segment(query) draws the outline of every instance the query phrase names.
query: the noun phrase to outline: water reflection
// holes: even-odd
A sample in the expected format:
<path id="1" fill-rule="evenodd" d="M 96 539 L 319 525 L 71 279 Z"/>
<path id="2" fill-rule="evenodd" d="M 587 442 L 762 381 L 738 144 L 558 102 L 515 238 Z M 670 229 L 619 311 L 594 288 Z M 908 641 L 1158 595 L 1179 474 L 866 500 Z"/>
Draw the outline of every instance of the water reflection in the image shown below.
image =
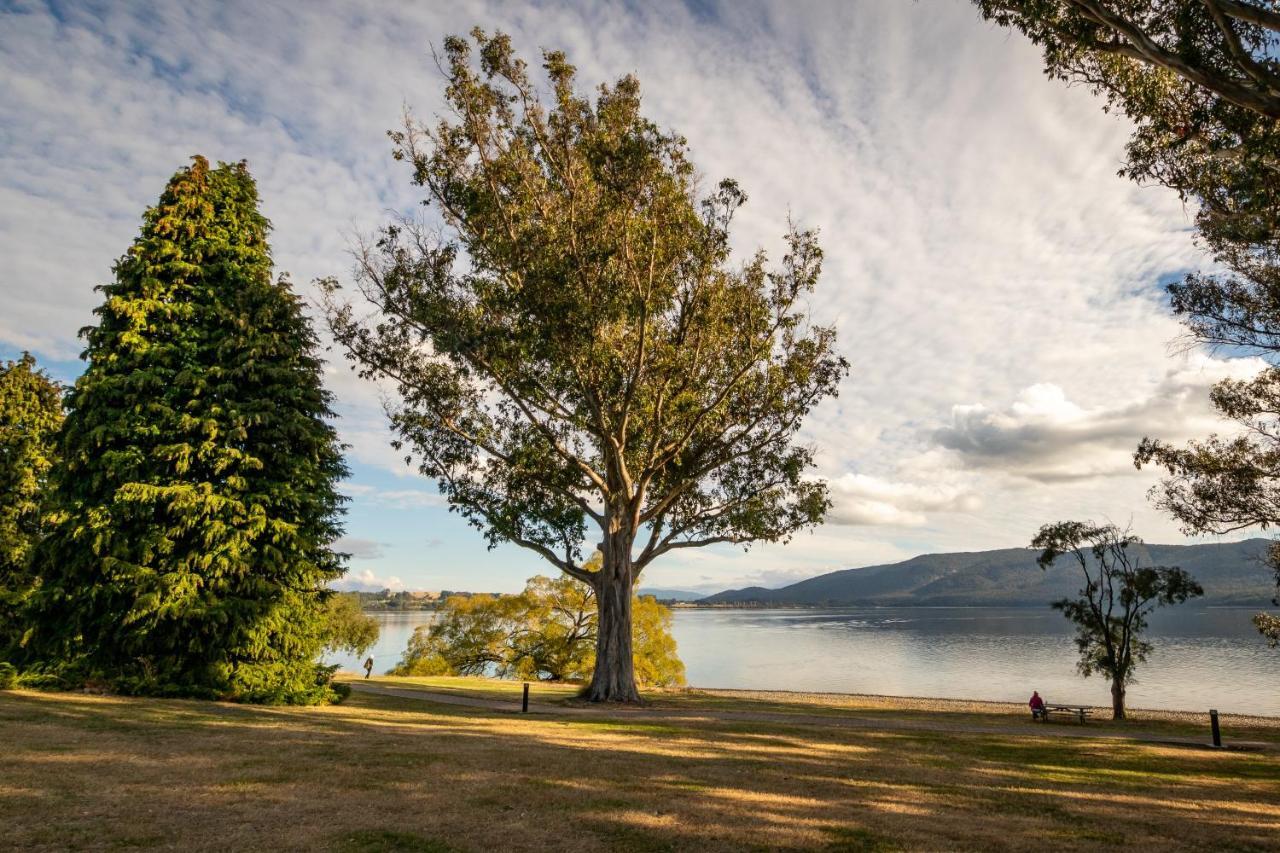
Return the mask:
<path id="1" fill-rule="evenodd" d="M 366 656 L 373 656 L 375 664 L 374 674 L 383 674 L 398 664 L 414 631 L 418 626 L 430 624 L 435 614 L 431 611 L 394 611 L 390 612 L 369 612 L 379 622 L 380 632 L 378 642 L 368 654 L 359 657 L 346 654 L 329 655 L 325 659 L 327 663 L 340 665 L 344 670 L 363 673 L 363 662 Z"/>
<path id="2" fill-rule="evenodd" d="M 1072 627 L 1056 612 L 1031 608 L 869 608 L 828 610 L 677 610 L 673 629 L 693 686 L 848 692 L 1024 701 L 1035 688 L 1051 702 L 1109 703 L 1109 686 L 1099 678 L 1082 679 L 1076 672 Z M 1280 691 L 1275 690 L 1280 669 L 1280 651 L 1269 649 L 1250 624 L 1251 608 L 1183 608 L 1156 614 L 1149 632 L 1156 648 L 1128 693 L 1132 706 L 1280 715 Z M 377 613 L 383 632 L 374 654 L 377 673 L 393 667 L 399 659 L 415 627 L 430 621 L 431 613 Z M 332 660 L 354 671 L 362 661 L 341 655 Z"/>

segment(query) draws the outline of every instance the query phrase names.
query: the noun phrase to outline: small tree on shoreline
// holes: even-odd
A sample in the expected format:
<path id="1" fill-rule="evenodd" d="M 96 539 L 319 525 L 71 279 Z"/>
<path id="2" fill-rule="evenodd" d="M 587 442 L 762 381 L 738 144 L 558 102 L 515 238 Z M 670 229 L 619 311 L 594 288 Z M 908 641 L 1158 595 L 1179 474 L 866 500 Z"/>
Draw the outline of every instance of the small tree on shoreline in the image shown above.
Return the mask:
<path id="1" fill-rule="evenodd" d="M 1203 594 L 1201 586 L 1180 567 L 1141 566 L 1142 539 L 1114 525 L 1067 521 L 1043 526 L 1030 545 L 1043 551 L 1036 562 L 1044 570 L 1064 556 L 1078 563 L 1085 582 L 1076 599 L 1062 599 L 1052 604 L 1077 626 L 1076 644 L 1080 654 L 1078 669 L 1086 677 L 1096 673 L 1107 677 L 1111 683 L 1113 719 L 1125 719 L 1125 692 L 1137 665 L 1145 660 L 1152 646 L 1141 637 L 1147 626 L 1147 616 L 1159 606 L 1175 604 Z"/>
<path id="2" fill-rule="evenodd" d="M 360 254 L 357 281 L 375 316 L 363 317 L 329 290 L 329 327 L 365 376 L 390 379 L 400 400 L 388 409 L 399 446 L 410 450 L 450 503 L 494 544 L 511 541 L 594 589 L 599 617 L 594 675 L 587 694 L 592 700 L 638 701 L 632 655 L 632 590 L 645 566 L 676 549 L 781 540 L 820 522 L 829 506 L 825 484 L 808 478 L 813 450 L 792 442 L 806 413 L 836 390 L 848 367 L 835 350 L 835 330 L 809 324 L 804 300 L 819 278 L 822 254 L 813 232 L 790 229 L 781 266 L 771 269 L 760 252 L 738 267 L 730 265 L 729 226 L 745 195 L 729 180 L 701 199 L 684 140 L 642 117 L 638 82 L 630 76 L 601 89 L 594 103 L 574 91 L 574 70 L 558 51 L 543 54 L 554 100 L 545 107 L 506 37 L 473 31 L 481 70 L 472 69 L 470 43 L 461 37 L 445 40 L 446 97 L 457 118 L 429 128 L 411 121 L 393 135 L 396 159 L 405 160 L 453 236 L 449 242 L 407 221 L 388 228 Z M 581 559 L 597 540 L 604 559 L 600 572 L 586 571 Z"/>
<path id="3" fill-rule="evenodd" d="M 433 623 L 417 628 L 394 675 L 486 675 L 555 681 L 583 681 L 593 672 L 598 621 L 593 587 L 564 575 L 553 578 L 538 576 L 529 580 L 524 591 L 515 595 L 451 596 L 443 602 Z M 647 686 L 683 686 L 685 669 L 677 654 L 675 641 L 671 634 L 672 611 L 651 596 L 636 596 L 633 605 L 633 640 L 637 682 Z M 588 561 L 588 570 L 599 571 L 599 556 Z"/>
<path id="4" fill-rule="evenodd" d="M 362 655 L 377 643 L 380 633 L 379 621 L 362 610 L 359 596 L 351 592 L 332 593 L 325 602 L 323 635 L 325 652 L 344 652 L 356 656 Z"/>

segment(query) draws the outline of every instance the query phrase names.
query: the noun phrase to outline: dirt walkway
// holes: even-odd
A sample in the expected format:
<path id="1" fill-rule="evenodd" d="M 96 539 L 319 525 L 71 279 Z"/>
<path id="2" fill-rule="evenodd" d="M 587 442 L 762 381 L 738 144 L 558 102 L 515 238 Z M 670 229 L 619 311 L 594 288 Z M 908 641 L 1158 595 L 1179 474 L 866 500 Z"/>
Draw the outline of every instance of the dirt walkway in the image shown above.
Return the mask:
<path id="1" fill-rule="evenodd" d="M 779 724 L 872 730 L 923 731 L 989 735 L 1021 735 L 1107 739 L 1208 748 L 1208 738 L 1200 739 L 1142 730 L 1108 731 L 1086 725 L 1063 724 L 1034 725 L 1026 721 L 985 724 L 963 723 L 946 719 L 942 714 L 926 719 L 859 716 L 855 713 L 813 714 L 785 712 L 738 711 L 729 709 L 677 709 L 657 707 L 624 708 L 603 706 L 599 707 L 531 702 L 528 713 L 543 716 L 580 717 L 615 719 L 646 719 L 660 721 L 683 721 L 714 720 L 730 722 L 762 722 Z M 354 691 L 412 699 L 425 702 L 473 708 L 508 714 L 520 714 L 520 699 L 503 700 L 446 693 L 418 687 L 401 687 L 352 681 L 347 683 Z M 1270 751 L 1277 748 L 1275 744 L 1258 741 L 1228 740 L 1228 747 Z"/>

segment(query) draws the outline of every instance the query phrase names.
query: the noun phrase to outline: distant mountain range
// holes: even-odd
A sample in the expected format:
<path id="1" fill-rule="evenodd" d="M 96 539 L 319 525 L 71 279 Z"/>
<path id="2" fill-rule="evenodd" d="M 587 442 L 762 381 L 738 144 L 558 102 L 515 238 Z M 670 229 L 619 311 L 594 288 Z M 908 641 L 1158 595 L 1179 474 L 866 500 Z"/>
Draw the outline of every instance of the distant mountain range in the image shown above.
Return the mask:
<path id="1" fill-rule="evenodd" d="M 707 605 L 760 607 L 887 606 L 1039 606 L 1076 593 L 1081 587 L 1080 567 L 1062 558 L 1051 568 L 1043 571 L 1035 564 L 1039 552 L 1025 547 L 989 551 L 923 555 L 898 563 L 835 571 L 777 589 L 757 587 L 725 591 L 696 599 L 673 594 L 660 596 Z M 1154 564 L 1180 566 L 1197 579 L 1206 591 L 1199 604 L 1268 606 L 1275 591 L 1273 575 L 1262 562 L 1271 540 L 1256 538 L 1240 542 L 1192 545 L 1144 545 L 1144 558 Z"/>
<path id="2" fill-rule="evenodd" d="M 669 601 L 694 602 L 703 599 L 707 594 L 685 590 L 680 590 L 656 588 L 639 588 L 636 593 L 641 596 L 652 596 L 661 601 Z"/>

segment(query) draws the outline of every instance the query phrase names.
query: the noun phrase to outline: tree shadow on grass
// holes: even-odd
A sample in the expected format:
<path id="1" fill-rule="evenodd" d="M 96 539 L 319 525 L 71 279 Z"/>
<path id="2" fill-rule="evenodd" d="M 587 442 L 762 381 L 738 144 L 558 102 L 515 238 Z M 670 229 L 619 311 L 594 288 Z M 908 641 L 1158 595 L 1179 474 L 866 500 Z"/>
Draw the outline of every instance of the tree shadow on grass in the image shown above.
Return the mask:
<path id="1" fill-rule="evenodd" d="M 365 694 L 330 708 L 270 708 L 58 694 L 0 693 L 0 725 L 10 742 L 0 754 L 0 810 L 12 816 L 8 842 L 29 849 L 136 847 L 202 849 L 468 850 L 515 849 L 593 850 L 1022 849 L 1029 843 L 1052 849 L 1095 849 L 1110 843 L 1166 849 L 1267 849 L 1280 827 L 1280 767 L 1274 756 L 1201 752 L 1122 742 L 1015 735 L 964 735 L 689 719 L 539 718 Z"/>

